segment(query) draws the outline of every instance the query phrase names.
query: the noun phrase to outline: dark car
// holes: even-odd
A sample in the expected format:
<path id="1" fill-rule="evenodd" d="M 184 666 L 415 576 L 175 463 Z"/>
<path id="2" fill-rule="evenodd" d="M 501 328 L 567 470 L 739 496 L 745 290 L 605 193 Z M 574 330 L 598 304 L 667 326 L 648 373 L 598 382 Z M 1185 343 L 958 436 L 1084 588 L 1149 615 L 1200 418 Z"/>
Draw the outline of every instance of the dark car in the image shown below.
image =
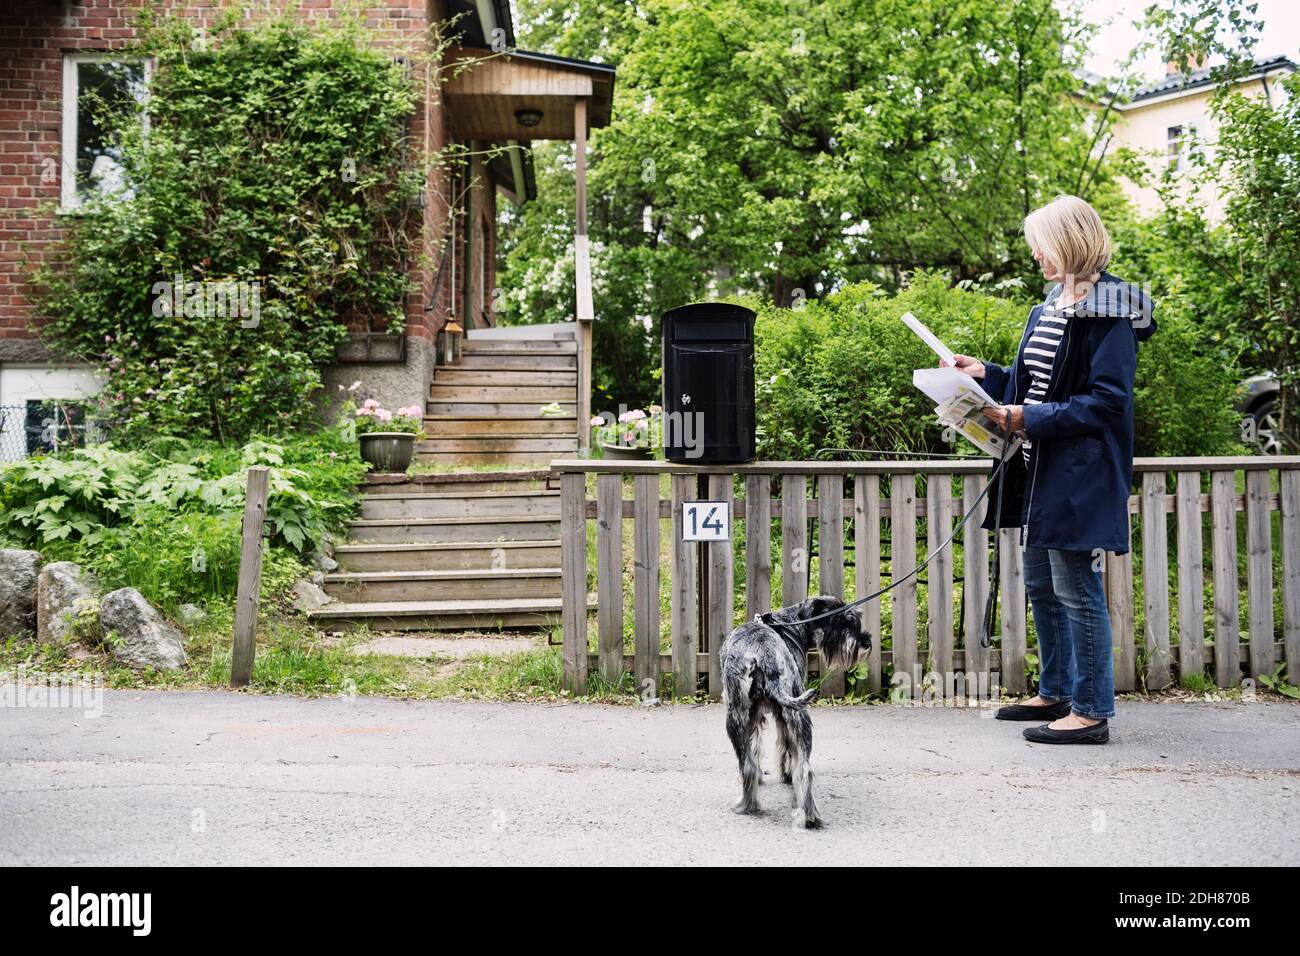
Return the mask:
<path id="1" fill-rule="evenodd" d="M 1242 434 L 1248 444 L 1253 444 L 1260 454 L 1279 455 L 1283 450 L 1283 443 L 1276 410 L 1280 387 L 1273 374 L 1262 374 L 1245 379 L 1239 387 L 1237 410 L 1254 421 L 1252 426 L 1244 422 Z"/>

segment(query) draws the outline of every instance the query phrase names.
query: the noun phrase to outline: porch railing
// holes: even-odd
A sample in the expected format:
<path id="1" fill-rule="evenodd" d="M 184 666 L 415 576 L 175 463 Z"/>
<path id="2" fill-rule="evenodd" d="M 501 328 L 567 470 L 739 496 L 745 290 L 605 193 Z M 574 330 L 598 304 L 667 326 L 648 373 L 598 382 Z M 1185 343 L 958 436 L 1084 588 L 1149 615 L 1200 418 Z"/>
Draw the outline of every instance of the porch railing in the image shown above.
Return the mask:
<path id="1" fill-rule="evenodd" d="M 825 462 L 759 462 L 742 466 L 693 467 L 661 462 L 562 460 L 551 463 L 562 494 L 563 684 L 576 693 L 586 692 L 589 668 L 616 685 L 630 672 L 639 691 L 665 692 L 670 674 L 673 694 L 719 693 L 718 647 L 738 621 L 819 592 L 850 598 L 875 591 L 895 570 L 904 574 L 951 533 L 955 518 L 973 504 L 988 477 L 989 460 Z M 1137 551 L 1096 555 L 1104 574 L 1115 646 L 1116 690 L 1158 689 L 1209 669 L 1218 687 L 1237 686 L 1245 676 L 1271 675 L 1285 661 L 1291 683 L 1300 682 L 1300 456 L 1276 457 L 1137 459 L 1134 472 L 1142 490 L 1130 498 L 1131 532 Z M 991 648 L 981 648 L 978 634 L 988 586 L 990 535 L 978 528 L 984 505 L 948 551 L 936 557 L 923 574 L 861 608 L 865 626 L 877 639 L 863 667 L 866 691 L 881 693 L 890 672 L 916 682 L 926 674 L 939 674 L 938 693 L 952 688 L 951 674 L 995 683 L 1016 694 L 1028 690 L 1029 630 L 1018 530 L 1003 530 L 999 635 Z M 681 540 L 684 501 L 724 501 L 730 504 L 732 541 L 701 544 Z M 589 636 L 589 557 L 594 564 L 595 628 Z M 822 684 L 822 693 L 844 694 L 844 674 L 832 673 Z M 625 619 L 625 586 L 630 583 L 632 614 Z M 589 553 L 587 528 L 595 521 L 594 549 Z M 734 586 L 738 566 L 744 575 L 743 593 Z M 809 670 L 820 672 L 820 662 L 811 654 Z"/>

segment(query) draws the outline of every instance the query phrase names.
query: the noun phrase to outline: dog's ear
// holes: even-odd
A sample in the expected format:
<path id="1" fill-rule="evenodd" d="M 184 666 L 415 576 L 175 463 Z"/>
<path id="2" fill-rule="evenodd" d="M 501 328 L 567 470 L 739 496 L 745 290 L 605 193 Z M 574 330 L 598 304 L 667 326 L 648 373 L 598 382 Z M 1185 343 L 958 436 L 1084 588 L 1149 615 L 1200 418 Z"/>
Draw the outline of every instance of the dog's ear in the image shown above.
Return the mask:
<path id="1" fill-rule="evenodd" d="M 771 628 L 774 619 L 771 611 L 760 614 L 759 618 L 762 624 Z"/>
<path id="2" fill-rule="evenodd" d="M 810 599 L 809 603 L 810 613 L 810 617 L 827 613 L 833 610 L 835 605 L 833 604 L 832 600 L 823 596 L 819 596 Z"/>

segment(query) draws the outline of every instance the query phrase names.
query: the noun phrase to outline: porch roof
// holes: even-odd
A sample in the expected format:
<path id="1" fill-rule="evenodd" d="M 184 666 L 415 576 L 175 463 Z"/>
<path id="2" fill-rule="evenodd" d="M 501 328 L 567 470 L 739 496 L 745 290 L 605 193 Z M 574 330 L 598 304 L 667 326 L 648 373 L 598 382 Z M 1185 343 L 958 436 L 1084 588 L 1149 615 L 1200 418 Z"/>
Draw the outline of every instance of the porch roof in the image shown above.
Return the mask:
<path id="1" fill-rule="evenodd" d="M 576 138 L 574 100 L 586 99 L 589 128 L 609 125 L 615 69 L 609 65 L 522 50 L 495 53 L 490 49 L 456 45 L 448 50 L 445 63 L 448 74 L 445 94 L 453 127 L 459 138 L 491 141 L 572 140 Z M 522 110 L 540 112 L 542 118 L 533 126 L 523 126 L 516 114 Z"/>

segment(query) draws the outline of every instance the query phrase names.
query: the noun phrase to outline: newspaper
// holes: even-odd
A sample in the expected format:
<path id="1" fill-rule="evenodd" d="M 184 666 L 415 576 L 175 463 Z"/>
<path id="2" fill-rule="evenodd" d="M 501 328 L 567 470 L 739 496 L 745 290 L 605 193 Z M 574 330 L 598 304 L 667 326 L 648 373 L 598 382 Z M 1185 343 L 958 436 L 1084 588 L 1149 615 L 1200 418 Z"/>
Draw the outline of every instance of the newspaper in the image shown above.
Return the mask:
<path id="1" fill-rule="evenodd" d="M 936 403 L 936 414 L 941 424 L 961 434 L 988 455 L 999 459 L 1014 452 L 1021 445 L 1021 439 L 1013 434 L 1010 448 L 997 422 L 987 414 L 989 409 L 1001 406 L 982 389 L 977 381 L 953 366 L 953 353 L 910 312 L 902 319 L 945 363 L 942 367 L 918 369 L 913 372 L 913 384 Z"/>

